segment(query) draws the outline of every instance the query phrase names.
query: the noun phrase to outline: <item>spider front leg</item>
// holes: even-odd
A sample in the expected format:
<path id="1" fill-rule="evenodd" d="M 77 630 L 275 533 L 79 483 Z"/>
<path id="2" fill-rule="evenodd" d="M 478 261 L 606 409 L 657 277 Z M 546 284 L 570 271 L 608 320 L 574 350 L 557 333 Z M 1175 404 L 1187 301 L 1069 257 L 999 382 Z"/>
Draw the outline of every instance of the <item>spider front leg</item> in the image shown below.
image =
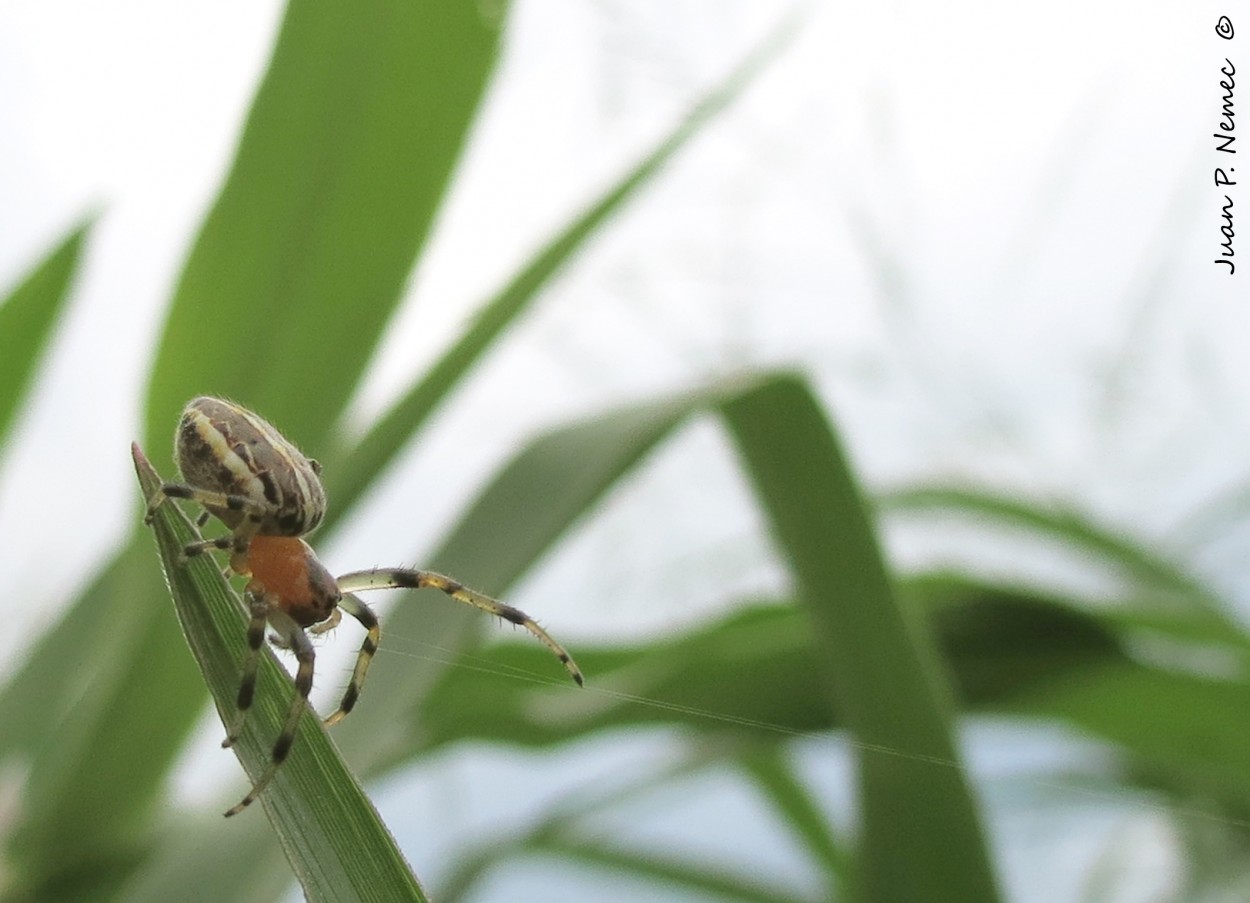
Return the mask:
<path id="1" fill-rule="evenodd" d="M 149 501 L 145 517 L 145 524 L 150 524 L 158 508 L 168 499 L 184 499 L 195 503 L 206 509 L 196 520 L 197 526 L 203 527 L 213 512 L 239 513 L 230 519 L 238 521 L 228 536 L 210 540 L 201 540 L 187 544 L 183 550 L 184 557 L 190 558 L 212 549 L 231 550 L 234 554 L 234 561 L 245 562 L 249 543 L 266 517 L 272 513 L 268 506 L 260 505 L 248 496 L 225 493 L 178 483 L 164 483 Z"/>
<path id="2" fill-rule="evenodd" d="M 550 650 L 564 665 L 575 682 L 580 686 L 584 685 L 584 675 L 566 650 L 524 612 L 477 592 L 450 578 L 433 572 L 407 569 L 373 569 L 349 573 L 338 578 L 337 583 L 346 600 L 348 593 L 373 589 L 435 588 L 457 601 L 496 616 L 511 623 L 525 628 Z M 369 663 L 363 648 L 353 680 L 363 682 L 364 672 Z"/>
<path id="3" fill-rule="evenodd" d="M 294 742 L 300 718 L 308 706 L 308 699 L 312 686 L 315 662 L 315 651 L 303 628 L 285 612 L 271 607 L 267 609 L 267 621 L 277 630 L 284 643 L 295 653 L 298 665 L 295 681 L 296 693 L 289 708 L 285 721 L 272 749 L 270 764 L 243 799 L 224 814 L 228 817 L 237 814 L 253 802 L 271 781 L 287 757 Z"/>

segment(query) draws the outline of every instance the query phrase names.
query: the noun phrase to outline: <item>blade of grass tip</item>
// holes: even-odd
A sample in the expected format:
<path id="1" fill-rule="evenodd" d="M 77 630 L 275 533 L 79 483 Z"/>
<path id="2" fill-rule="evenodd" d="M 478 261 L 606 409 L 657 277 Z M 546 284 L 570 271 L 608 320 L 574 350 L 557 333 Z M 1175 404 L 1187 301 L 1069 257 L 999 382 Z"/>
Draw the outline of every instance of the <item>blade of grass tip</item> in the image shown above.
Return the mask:
<path id="1" fill-rule="evenodd" d="M 3 448 L 21 399 L 68 297 L 70 285 L 77 268 L 81 252 L 94 219 L 92 217 L 72 230 L 62 241 L 0 304 L 0 448 Z"/>
<path id="2" fill-rule="evenodd" d="M 763 69 L 781 54 L 797 30 L 801 16 L 793 12 L 719 84 L 709 92 L 655 148 L 548 243 L 477 314 L 471 327 L 403 394 L 350 451 L 335 461 L 333 456 L 324 456 L 327 491 L 338 507 L 328 513 L 328 524 L 344 513 L 385 466 L 424 424 L 432 412 L 462 379 L 509 325 L 531 308 L 541 291 L 609 218 L 621 211 L 625 204 L 660 173 L 669 161 L 706 128 L 748 88 Z"/>
<path id="3" fill-rule="evenodd" d="M 372 901 L 425 900 L 421 888 L 369 800 L 330 743 L 316 716 L 309 710 L 301 720 L 291 755 L 259 800 L 309 901 L 367 900 Z M 221 714 L 232 713 L 239 682 L 239 663 L 244 655 L 246 620 L 241 603 L 214 562 L 207 555 L 184 560 L 181 549 L 199 534 L 175 503 L 169 502 L 157 508 L 153 522 L 160 557 L 184 634 Z M 256 704 L 252 707 L 247 728 L 233 748 L 253 781 L 268 765 L 272 748 L 294 691 L 292 681 L 267 649 L 262 657 Z M 144 498 L 153 498 L 162 482 L 136 444 L 132 452 Z M 259 817 L 256 812 L 237 817 Z"/>
<path id="4" fill-rule="evenodd" d="M 856 873 L 863 899 L 884 903 L 992 901 L 999 898 L 975 804 L 952 737 L 951 696 L 928 635 L 897 602 L 861 492 L 824 412 L 800 376 L 782 376 L 749 389 L 721 406 L 724 419 L 796 583 L 799 598 L 810 619 L 815 640 L 823 649 L 831 700 L 852 731 L 860 750 L 857 761 L 861 818 Z"/>

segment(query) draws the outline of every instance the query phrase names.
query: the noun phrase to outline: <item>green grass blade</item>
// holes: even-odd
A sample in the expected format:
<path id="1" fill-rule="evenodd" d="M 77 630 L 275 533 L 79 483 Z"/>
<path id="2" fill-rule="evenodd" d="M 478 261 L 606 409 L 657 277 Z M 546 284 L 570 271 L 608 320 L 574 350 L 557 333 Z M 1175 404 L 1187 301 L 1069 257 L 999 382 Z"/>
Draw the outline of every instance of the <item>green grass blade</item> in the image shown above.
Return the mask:
<path id="1" fill-rule="evenodd" d="M 57 727 L 67 718 L 84 694 L 84 673 L 109 674 L 124 666 L 120 663 L 135 654 L 134 636 L 141 623 L 115 600 L 132 591 L 143 570 L 137 555 L 118 554 L 81 595 L 93 604 L 75 605 L 55 627 L 41 635 L 0 692 L 0 723 L 6 726 L 0 733 L 0 760 L 12 757 L 33 758 L 46 749 Z M 77 663 L 72 669 L 65 666 L 67 660 Z"/>
<path id="2" fill-rule="evenodd" d="M 456 903 L 472 896 L 476 886 L 491 869 L 507 858 L 523 856 L 532 849 L 540 851 L 545 840 L 552 837 L 577 837 L 597 834 L 601 816 L 614 809 L 659 798 L 679 788 L 682 781 L 703 771 L 710 764 L 722 761 L 722 750 L 709 743 L 639 775 L 615 782 L 595 779 L 593 789 L 575 789 L 547 807 L 540 818 L 521 831 L 511 830 L 506 834 L 486 835 L 477 838 L 473 849 L 461 855 L 450 874 L 442 881 L 438 889 L 439 903 Z"/>
<path id="3" fill-rule="evenodd" d="M 851 858 L 841 841 L 835 836 L 811 789 L 803 784 L 784 752 L 775 746 L 757 746 L 746 751 L 738 758 L 742 768 L 808 852 L 812 861 L 821 867 L 829 884 L 829 889 L 825 895 L 829 899 L 844 899 L 852 870 Z"/>
<path id="4" fill-rule="evenodd" d="M 267 819 L 222 818 L 219 813 L 197 813 L 194 817 L 163 825 L 160 847 L 135 872 L 116 898 L 127 903 L 221 903 L 268 903 L 289 898 L 292 884 L 291 873 Z"/>
<path id="5" fill-rule="evenodd" d="M 38 900 L 103 900 L 155 843 L 152 822 L 164 773 L 181 748 L 182 732 L 163 728 L 193 718 L 198 694 L 188 701 L 178 693 L 180 669 L 193 672 L 177 644 L 167 643 L 161 613 L 145 611 L 135 600 L 147 585 L 160 592 L 160 581 L 150 555 L 133 548 L 117 558 L 87 590 L 82 604 L 40 641 L 33 654 L 6 687 L 0 705 L 5 725 L 4 753 L 6 764 L 24 763 L 30 767 L 5 854 L 25 893 Z M 153 673 L 171 678 L 172 689 L 153 692 Z"/>
<path id="6" fill-rule="evenodd" d="M 709 866 L 679 859 L 672 854 L 633 850 L 596 838 L 553 836 L 534 843 L 534 849 L 619 875 L 626 874 L 663 885 L 669 885 L 706 898 L 744 903 L 813 903 L 809 899 L 781 886 L 766 883 L 757 877 L 719 865 Z M 640 898 L 654 898 L 654 887 L 640 883 Z"/>
<path id="7" fill-rule="evenodd" d="M 338 461 L 327 460 L 326 485 L 341 514 L 423 425 L 433 411 L 509 325 L 531 308 L 542 290 L 561 269 L 610 218 L 660 173 L 668 162 L 738 98 L 767 64 L 776 58 L 787 45 L 794 31 L 793 20 L 787 20 L 699 103 L 647 156 L 561 231 L 492 298 L 481 308 L 472 325 L 438 361 L 403 394 L 349 453 Z"/>
<path id="8" fill-rule="evenodd" d="M 330 742 L 317 717 L 311 711 L 303 716 L 291 756 L 256 804 L 264 810 L 309 901 L 420 901 L 426 898 L 384 825 Z M 185 637 L 220 712 L 233 713 L 243 655 L 246 618 L 240 602 L 209 555 L 181 562 L 180 549 L 198 533 L 174 503 L 161 506 L 154 523 L 162 562 Z M 268 650 L 263 657 L 257 699 L 247 727 L 234 749 L 252 779 L 264 771 L 294 686 Z M 161 480 L 136 448 L 135 461 L 144 497 L 151 497 Z M 246 811 L 235 818 L 261 818 L 260 811 Z"/>
<path id="9" fill-rule="evenodd" d="M 790 605 L 765 605 L 744 610 L 678 637 L 639 645 L 576 648 L 577 660 L 591 677 L 586 691 L 569 696 L 563 683 L 520 681 L 516 676 L 543 676 L 552 674 L 543 649 L 519 641 L 490 646 L 475 653 L 474 668 L 448 672 L 431 691 L 422 705 L 420 745 L 412 753 L 442 749 L 467 740 L 542 747 L 621 728 L 676 726 L 689 733 L 723 737 L 732 734 L 751 744 L 779 743 L 838 726 L 824 694 L 794 692 L 795 686 L 811 686 L 821 664 L 807 621 Z"/>
<path id="10" fill-rule="evenodd" d="M 231 171 L 185 265 L 162 339 L 146 408 L 147 442 L 159 467 L 168 468 L 168 433 L 186 399 L 204 393 L 229 395 L 260 411 L 310 451 L 319 451 L 356 384 L 396 303 L 442 198 L 496 58 L 500 24 L 484 17 L 480 5 L 429 0 L 294 0 L 288 8 L 268 70 L 253 103 Z"/>
<path id="11" fill-rule="evenodd" d="M 0 302 L 0 450 L 4 446 L 21 398 L 40 359 L 69 294 L 69 288 L 92 223 L 90 219 L 70 232 L 62 242 Z"/>
<path id="12" fill-rule="evenodd" d="M 1073 671 L 1004 702 L 1006 710 L 1035 717 L 1057 718 L 1117 747 L 1139 770 L 1139 776 L 1185 794 L 1184 809 L 1220 802 L 1243 819 L 1250 816 L 1250 730 L 1244 715 L 1250 705 L 1250 685 L 1245 681 L 1229 681 L 1145 666 L 1126 659 Z"/>
<path id="13" fill-rule="evenodd" d="M 723 405 L 725 419 L 792 572 L 825 662 L 825 684 L 858 743 L 863 745 L 858 759 L 861 817 L 857 865 L 863 899 L 881 903 L 992 901 L 998 894 L 978 816 L 954 742 L 949 693 L 922 625 L 914 623 L 897 602 L 860 490 L 821 408 L 801 379 L 771 381 Z M 928 768 L 916 757 L 936 760 Z"/>
<path id="14" fill-rule="evenodd" d="M 992 524 L 995 530 L 1017 529 L 1064 544 L 1090 557 L 1120 569 L 1144 588 L 1151 590 L 1150 597 L 1160 606 L 1177 605 L 1190 610 L 1196 602 L 1209 609 L 1222 625 L 1227 623 L 1219 611 L 1220 603 L 1205 585 L 1168 560 L 1162 553 L 1101 527 L 1074 510 L 1049 507 L 982 490 L 940 486 L 918 486 L 885 493 L 877 500 L 881 510 L 888 514 L 956 513 L 969 516 L 984 524 Z"/>

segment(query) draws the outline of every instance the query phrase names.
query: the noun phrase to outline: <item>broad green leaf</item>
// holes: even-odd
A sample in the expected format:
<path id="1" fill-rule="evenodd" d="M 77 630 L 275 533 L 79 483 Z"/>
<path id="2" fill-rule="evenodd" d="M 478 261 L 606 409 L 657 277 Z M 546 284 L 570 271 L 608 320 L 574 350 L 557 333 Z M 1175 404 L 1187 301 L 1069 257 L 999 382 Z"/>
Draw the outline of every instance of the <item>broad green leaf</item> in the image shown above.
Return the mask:
<path id="1" fill-rule="evenodd" d="M 930 573 L 903 581 L 898 587 L 899 599 L 918 616 L 926 619 L 939 639 L 945 661 L 950 663 L 959 700 L 991 709 L 996 701 L 1091 665 L 1123 661 L 1125 640 L 1116 617 L 1094 615 L 1070 599 L 1046 594 L 1041 591 L 979 580 L 955 573 Z"/>
<path id="2" fill-rule="evenodd" d="M 42 758 L 56 730 L 73 711 L 84 694 L 97 684 L 88 676 L 118 672 L 139 652 L 138 631 L 143 629 L 142 618 L 124 602 L 138 584 L 157 570 L 136 550 L 118 555 L 81 594 L 93 604 L 74 606 L 56 626 L 39 637 L 0 694 L 0 723 L 7 726 L 0 734 L 0 761 L 15 756 L 29 761 Z M 75 662 L 75 668 L 65 667 L 67 661 Z"/>
<path id="3" fill-rule="evenodd" d="M 61 243 L 0 302 L 0 449 L 3 448 L 19 404 L 62 311 L 91 223 L 89 219 L 71 231 Z"/>
<path id="4" fill-rule="evenodd" d="M 304 712 L 291 755 L 254 806 L 263 807 L 281 843 L 291 867 L 310 901 L 402 901 L 426 899 L 403 857 L 359 785 L 331 745 L 315 713 Z M 241 602 L 209 556 L 183 561 L 180 550 L 199 533 L 173 502 L 160 506 L 154 523 L 160 556 L 184 635 L 221 714 L 227 719 L 234 712 L 239 680 L 239 664 L 244 655 L 246 619 Z M 253 781 L 264 772 L 294 691 L 292 682 L 267 649 L 262 658 L 257 699 L 241 738 L 233 748 Z M 136 447 L 135 462 L 145 497 L 151 497 L 162 481 Z M 262 812 L 247 809 L 235 818 L 260 818 Z"/>
<path id="5" fill-rule="evenodd" d="M 481 5 L 414 0 L 291 0 L 270 65 L 251 108 L 233 167 L 202 229 L 180 279 L 159 350 L 146 409 L 149 444 L 159 467 L 168 468 L 167 437 L 185 400 L 204 393 L 231 396 L 268 417 L 300 444 L 314 450 L 323 444 L 356 384 L 395 306 L 446 189 L 497 55 L 500 21 L 486 16 Z"/>
<path id="6" fill-rule="evenodd" d="M 825 666 L 823 683 L 861 750 L 857 763 L 861 820 L 856 870 L 862 899 L 876 903 L 991 901 L 999 897 L 974 802 L 955 745 L 948 687 L 926 631 L 897 601 L 861 493 L 822 409 L 800 378 L 771 380 L 729 401 L 721 410 L 796 583 L 798 597 L 808 616 Z M 944 765 L 927 768 L 919 761 L 928 756 Z"/>
<path id="7" fill-rule="evenodd" d="M 1198 807 L 1183 793 L 1221 800 L 1230 811 L 1247 801 L 1246 727 L 1233 713 L 1250 704 L 1248 684 L 1141 665 L 1129 655 L 1133 632 L 1116 613 L 1096 614 L 1090 604 L 946 573 L 925 575 L 902 584 L 898 593 L 916 613 L 928 617 L 967 712 L 1059 720 L 1111 744 L 1158 788 L 1170 787 L 1181 810 Z M 825 695 L 796 693 L 794 688 L 820 685 L 826 666 L 804 612 L 794 606 L 773 604 L 749 608 L 680 636 L 642 645 L 576 648 L 579 660 L 591 678 L 582 705 L 565 707 L 558 719 L 551 719 L 552 706 L 534 706 L 535 694 L 563 693 L 561 689 L 530 682 L 550 666 L 545 651 L 519 642 L 478 650 L 470 668 L 446 674 L 421 711 L 431 744 L 442 747 L 469 740 L 546 745 L 624 728 L 669 725 L 716 740 L 734 756 L 791 740 L 846 726 Z M 911 762 L 923 770 L 954 767 L 955 762 Z M 740 748 L 724 742 L 732 734 L 746 742 Z"/>

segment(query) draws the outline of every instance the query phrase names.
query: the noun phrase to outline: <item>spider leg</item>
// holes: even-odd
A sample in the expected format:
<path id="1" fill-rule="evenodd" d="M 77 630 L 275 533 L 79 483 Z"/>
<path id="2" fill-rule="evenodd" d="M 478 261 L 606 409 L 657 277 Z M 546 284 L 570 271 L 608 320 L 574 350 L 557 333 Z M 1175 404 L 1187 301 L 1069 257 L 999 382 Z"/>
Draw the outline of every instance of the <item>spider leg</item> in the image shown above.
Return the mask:
<path id="1" fill-rule="evenodd" d="M 363 642 L 350 680 L 338 709 L 324 720 L 327 726 L 338 723 L 352 710 L 359 696 L 371 661 L 378 648 L 380 639 L 380 627 L 376 616 L 362 601 L 350 594 L 345 594 L 339 602 L 339 607 L 357 620 L 368 632 Z"/>
<path id="2" fill-rule="evenodd" d="M 268 614 L 269 623 L 273 625 L 296 655 L 298 665 L 295 681 L 296 693 L 288 710 L 287 717 L 274 745 L 269 766 L 241 801 L 225 813 L 227 817 L 237 814 L 251 804 L 267 786 L 287 757 L 295 739 L 300 718 L 308 707 L 308 697 L 312 687 L 315 659 L 315 653 L 310 640 L 297 622 L 282 611 L 271 609 Z"/>
<path id="3" fill-rule="evenodd" d="M 164 483 L 149 500 L 144 523 L 150 523 L 157 509 L 167 499 L 177 498 L 192 501 L 202 506 L 242 512 L 255 512 L 257 504 L 247 496 L 230 494 L 180 483 Z"/>
<path id="4" fill-rule="evenodd" d="M 234 542 L 233 535 L 228 535 L 216 538 L 194 541 L 184 546 L 182 552 L 184 559 L 195 557 L 207 551 L 216 550 L 224 551 L 232 548 Z"/>
<path id="5" fill-rule="evenodd" d="M 263 645 L 270 606 L 267 598 L 262 594 L 249 591 L 246 594 L 251 615 L 247 633 L 248 651 L 243 661 L 242 674 L 236 703 L 237 713 L 235 721 L 222 742 L 222 748 L 228 748 L 238 740 L 253 701 L 260 655 Z"/>
<path id="6" fill-rule="evenodd" d="M 337 579 L 339 588 L 344 593 L 374 589 L 401 588 L 418 589 L 428 587 L 438 589 L 453 599 L 525 628 L 550 650 L 564 665 L 578 686 L 585 684 L 582 673 L 567 651 L 530 617 L 520 610 L 477 592 L 448 577 L 428 571 L 401 569 L 374 569 L 349 573 Z"/>
<path id="7" fill-rule="evenodd" d="M 213 513 L 209 510 L 236 512 L 240 515 L 229 536 L 211 540 L 200 540 L 186 545 L 183 550 L 184 558 L 190 558 L 212 549 L 232 551 L 232 568 L 239 573 L 246 572 L 246 556 L 252 538 L 269 512 L 267 507 L 246 496 L 226 493 L 179 483 L 164 483 L 149 501 L 144 522 L 151 523 L 157 509 L 167 499 L 183 499 L 196 503 L 205 509 L 196 520 L 197 526 L 202 527 Z"/>

